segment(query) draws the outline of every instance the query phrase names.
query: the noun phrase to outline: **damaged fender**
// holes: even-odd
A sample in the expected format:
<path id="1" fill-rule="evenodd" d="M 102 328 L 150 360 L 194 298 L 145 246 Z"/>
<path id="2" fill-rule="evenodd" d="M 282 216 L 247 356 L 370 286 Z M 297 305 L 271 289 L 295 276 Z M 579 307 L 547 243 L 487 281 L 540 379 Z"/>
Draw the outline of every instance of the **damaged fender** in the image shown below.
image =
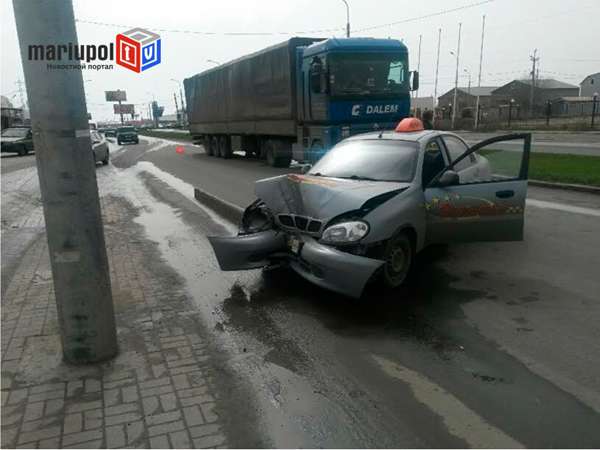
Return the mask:
<path id="1" fill-rule="evenodd" d="M 312 238 L 302 236 L 303 243 L 298 257 L 291 260 L 290 265 L 297 273 L 309 281 L 324 288 L 358 299 L 362 294 L 365 286 L 374 274 L 385 262 L 380 260 L 355 255 L 340 251 L 332 247 L 321 244 Z"/>

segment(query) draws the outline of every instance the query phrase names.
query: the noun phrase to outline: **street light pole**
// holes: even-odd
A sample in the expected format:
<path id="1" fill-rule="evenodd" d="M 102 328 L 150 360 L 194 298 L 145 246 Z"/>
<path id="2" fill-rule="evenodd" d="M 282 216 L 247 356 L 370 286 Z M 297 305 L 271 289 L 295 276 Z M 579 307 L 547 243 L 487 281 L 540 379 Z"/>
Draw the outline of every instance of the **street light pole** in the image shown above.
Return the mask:
<path id="1" fill-rule="evenodd" d="M 419 35 L 418 57 L 417 68 L 417 72 L 420 72 L 421 54 L 422 36 L 423 35 Z M 418 98 L 418 88 L 415 92 L 415 98 Z"/>
<path id="2" fill-rule="evenodd" d="M 31 121 L 53 281 L 64 357 L 66 361 L 76 364 L 94 363 L 114 357 L 118 350 L 111 288 L 94 161 L 92 157 L 90 136 L 84 92 L 82 72 L 77 70 L 48 70 L 44 61 L 29 60 L 28 53 L 29 46 L 72 42 L 76 45 L 77 37 L 73 7 L 70 0 L 53 1 L 33 0 L 24 1 L 12 0 L 30 109 Z"/>
<path id="3" fill-rule="evenodd" d="M 456 58 L 455 86 L 453 102 L 452 115 L 451 128 L 454 130 L 455 126 L 457 103 L 458 84 L 459 64 L 460 48 L 462 23 L 459 23 L 458 40 Z"/>
<path id="4" fill-rule="evenodd" d="M 592 112 L 591 123 L 591 128 L 593 129 L 594 127 L 595 117 L 597 110 L 597 106 L 599 99 L 598 101 L 599 96 L 598 92 L 595 92 L 593 96 Z"/>
<path id="5" fill-rule="evenodd" d="M 468 69 L 464 69 L 464 71 L 468 76 L 468 85 L 467 92 L 469 96 L 471 92 L 471 73 Z"/>
<path id="6" fill-rule="evenodd" d="M 439 27 L 438 34 L 437 56 L 436 64 L 435 79 L 434 92 L 433 109 L 435 114 L 436 101 L 437 103 L 438 81 L 439 67 L 440 53 L 441 35 L 442 29 L 440 28 Z"/>
<path id="7" fill-rule="evenodd" d="M 346 29 L 346 37 L 349 38 L 350 36 L 350 17 L 349 6 L 347 2 L 347 0 L 342 0 L 344 3 L 346 7 L 346 14 L 347 18 Z"/>
<path id="8" fill-rule="evenodd" d="M 481 45 L 480 52 L 479 70 L 478 79 L 478 87 L 481 87 L 482 63 L 483 59 L 484 40 L 485 26 L 485 22 L 486 16 L 483 14 L 482 23 Z M 479 123 L 480 97 L 479 92 L 476 99 L 476 113 L 474 127 L 477 130 Z"/>

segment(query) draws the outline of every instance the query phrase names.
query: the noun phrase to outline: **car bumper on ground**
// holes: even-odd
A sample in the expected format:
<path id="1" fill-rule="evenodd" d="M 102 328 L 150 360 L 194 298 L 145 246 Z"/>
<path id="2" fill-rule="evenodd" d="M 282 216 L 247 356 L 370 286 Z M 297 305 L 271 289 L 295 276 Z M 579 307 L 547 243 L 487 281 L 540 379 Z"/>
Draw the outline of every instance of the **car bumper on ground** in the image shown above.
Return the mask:
<path id="1" fill-rule="evenodd" d="M 310 282 L 325 288 L 353 298 L 359 298 L 366 284 L 373 275 L 384 263 L 383 261 L 346 253 L 320 243 L 312 237 L 302 235 L 298 236 L 297 248 L 290 249 L 288 234 L 271 230 L 252 234 L 232 237 L 208 237 L 222 270 L 241 270 L 263 267 L 277 260 L 286 262 L 295 271 Z"/>

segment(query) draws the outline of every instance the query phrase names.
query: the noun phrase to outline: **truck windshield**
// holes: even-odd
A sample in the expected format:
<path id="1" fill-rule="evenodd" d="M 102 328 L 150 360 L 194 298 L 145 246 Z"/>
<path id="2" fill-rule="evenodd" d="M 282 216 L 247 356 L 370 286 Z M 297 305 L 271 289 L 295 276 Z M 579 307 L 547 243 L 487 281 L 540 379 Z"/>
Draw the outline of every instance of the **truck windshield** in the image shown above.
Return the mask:
<path id="1" fill-rule="evenodd" d="M 331 96 L 350 96 L 376 94 L 395 94 L 408 91 L 407 60 L 406 55 L 390 54 L 332 54 L 329 59 Z"/>
<path id="2" fill-rule="evenodd" d="M 317 163 L 308 173 L 310 175 L 361 180 L 409 182 L 413 180 L 418 153 L 416 142 L 376 139 L 369 140 L 365 139 L 340 143 L 327 153 Z"/>

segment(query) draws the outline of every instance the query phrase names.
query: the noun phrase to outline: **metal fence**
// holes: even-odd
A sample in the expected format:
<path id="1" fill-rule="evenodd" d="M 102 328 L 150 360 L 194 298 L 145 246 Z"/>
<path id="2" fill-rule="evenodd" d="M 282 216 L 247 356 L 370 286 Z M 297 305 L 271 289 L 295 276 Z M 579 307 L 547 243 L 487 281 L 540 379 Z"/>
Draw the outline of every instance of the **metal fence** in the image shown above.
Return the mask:
<path id="1" fill-rule="evenodd" d="M 452 108 L 437 108 L 434 123 L 437 129 L 464 129 L 469 130 L 478 129 L 483 131 L 501 129 L 542 129 L 587 130 L 600 129 L 600 98 L 596 97 L 595 99 L 583 100 L 562 100 L 550 101 L 531 112 L 514 103 L 496 106 L 492 108 L 480 108 L 477 124 L 475 118 L 475 108 L 463 108 L 454 119 L 454 126 L 452 126 Z"/>

